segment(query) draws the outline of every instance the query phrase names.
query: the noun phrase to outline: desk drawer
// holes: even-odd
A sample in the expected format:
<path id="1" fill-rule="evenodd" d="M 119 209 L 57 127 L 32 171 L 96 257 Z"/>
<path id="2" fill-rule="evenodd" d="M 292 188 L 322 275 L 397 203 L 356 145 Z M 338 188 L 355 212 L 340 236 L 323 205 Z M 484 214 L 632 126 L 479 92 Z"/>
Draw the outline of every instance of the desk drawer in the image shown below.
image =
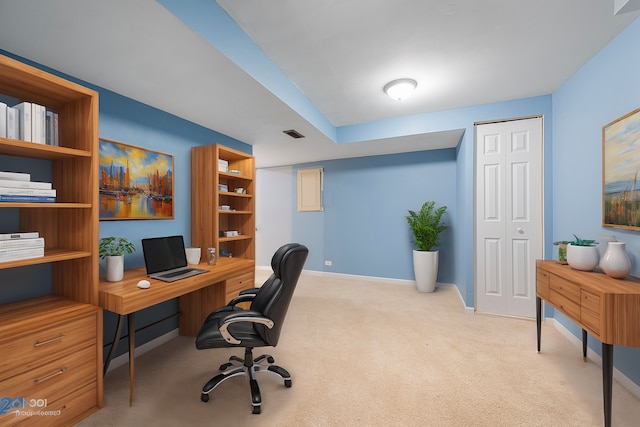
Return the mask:
<path id="1" fill-rule="evenodd" d="M 0 382 L 0 396 L 6 396 L 13 397 L 20 396 L 28 400 L 33 399 L 45 399 L 50 403 L 63 397 L 70 392 L 87 384 L 96 382 L 97 355 L 95 346 L 91 346 L 84 349 L 19 374 Z"/>
<path id="2" fill-rule="evenodd" d="M 82 348 L 93 344 L 94 353 L 97 333 L 96 327 L 97 323 L 96 314 L 92 314 L 60 324 L 48 325 L 27 335 L 0 342 L 0 381 L 23 371 L 29 370 L 67 354 L 75 352 Z"/>
<path id="3" fill-rule="evenodd" d="M 247 273 L 243 273 L 239 275 L 232 278 L 226 280 L 226 289 L 227 297 L 233 297 L 237 296 L 240 291 L 246 289 L 255 287 L 254 275 L 252 271 Z"/>
<path id="4" fill-rule="evenodd" d="M 549 295 L 550 273 L 539 268 L 538 267 L 537 272 L 536 283 L 537 295 L 544 299 L 548 299 Z"/>

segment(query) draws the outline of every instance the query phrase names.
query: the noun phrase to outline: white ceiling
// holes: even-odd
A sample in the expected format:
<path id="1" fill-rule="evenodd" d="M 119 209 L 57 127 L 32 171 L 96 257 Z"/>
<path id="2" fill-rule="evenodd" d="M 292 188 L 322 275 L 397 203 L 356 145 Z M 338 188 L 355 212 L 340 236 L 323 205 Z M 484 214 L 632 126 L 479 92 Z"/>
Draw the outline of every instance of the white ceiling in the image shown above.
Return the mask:
<path id="1" fill-rule="evenodd" d="M 614 0 L 538 0 L 529 2 L 509 0 L 269 0 L 220 0 L 216 1 L 334 128 L 398 117 L 553 93 L 557 88 L 638 16 L 637 6 L 627 4 L 623 14 L 614 15 Z M 0 0 L 0 48 L 186 119 L 253 145 L 258 167 L 276 166 L 336 158 L 403 152 L 456 146 L 462 130 L 415 135 L 398 129 L 398 137 L 339 144 L 331 134 L 301 113 L 222 53 L 210 41 L 155 0 Z M 419 81 L 415 96 L 401 103 L 391 100 L 381 91 L 385 82 L 405 76 Z M 163 0 L 173 10 L 195 8 L 195 2 Z M 296 142 L 281 131 L 294 128 L 307 137 Z M 202 13 L 197 18 L 206 24 L 209 15 Z"/>

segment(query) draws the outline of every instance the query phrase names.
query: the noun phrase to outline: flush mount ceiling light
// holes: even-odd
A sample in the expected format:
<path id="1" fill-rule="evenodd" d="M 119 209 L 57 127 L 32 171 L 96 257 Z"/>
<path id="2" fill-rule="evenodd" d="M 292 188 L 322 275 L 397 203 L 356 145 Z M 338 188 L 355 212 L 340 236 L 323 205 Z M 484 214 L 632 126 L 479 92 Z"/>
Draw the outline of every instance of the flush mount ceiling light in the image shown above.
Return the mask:
<path id="1" fill-rule="evenodd" d="M 417 82 L 412 79 L 405 78 L 401 79 L 394 80 L 386 84 L 383 89 L 385 93 L 393 99 L 401 101 L 409 97 L 413 92 L 417 86 Z"/>

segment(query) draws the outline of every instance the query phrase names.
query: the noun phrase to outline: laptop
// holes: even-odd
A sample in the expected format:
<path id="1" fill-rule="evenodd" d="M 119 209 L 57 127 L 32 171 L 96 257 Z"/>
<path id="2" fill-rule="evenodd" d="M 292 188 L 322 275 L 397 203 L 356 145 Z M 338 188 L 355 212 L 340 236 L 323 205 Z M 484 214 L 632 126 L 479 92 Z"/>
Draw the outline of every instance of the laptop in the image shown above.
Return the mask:
<path id="1" fill-rule="evenodd" d="M 146 269 L 148 277 L 168 282 L 172 282 L 181 279 L 194 276 L 209 271 L 202 269 L 187 267 L 187 263 L 183 236 L 179 235 L 177 236 L 172 236 L 142 239 L 142 245 Z"/>

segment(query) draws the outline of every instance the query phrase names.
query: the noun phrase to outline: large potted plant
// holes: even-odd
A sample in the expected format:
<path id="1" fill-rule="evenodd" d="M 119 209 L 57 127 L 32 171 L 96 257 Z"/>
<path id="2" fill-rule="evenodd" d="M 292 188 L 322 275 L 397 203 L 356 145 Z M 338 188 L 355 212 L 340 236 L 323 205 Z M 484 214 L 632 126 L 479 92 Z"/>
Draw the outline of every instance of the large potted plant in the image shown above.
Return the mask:
<path id="1" fill-rule="evenodd" d="M 131 254 L 135 252 L 135 246 L 129 241 L 126 238 L 109 236 L 101 239 L 99 243 L 99 257 L 106 260 L 106 280 L 112 282 L 118 281 L 122 280 L 124 271 L 124 253 Z"/>
<path id="2" fill-rule="evenodd" d="M 421 292 L 434 292 L 436 285 L 436 281 L 438 269 L 438 263 L 439 251 L 433 249 L 440 245 L 439 236 L 447 227 L 442 221 L 442 217 L 448 207 L 442 206 L 436 209 L 434 201 L 427 201 L 422 205 L 421 209 L 417 212 L 409 210 L 409 214 L 406 218 L 413 234 L 413 240 L 416 249 L 413 250 L 413 255 L 414 271 L 417 289 Z"/>

